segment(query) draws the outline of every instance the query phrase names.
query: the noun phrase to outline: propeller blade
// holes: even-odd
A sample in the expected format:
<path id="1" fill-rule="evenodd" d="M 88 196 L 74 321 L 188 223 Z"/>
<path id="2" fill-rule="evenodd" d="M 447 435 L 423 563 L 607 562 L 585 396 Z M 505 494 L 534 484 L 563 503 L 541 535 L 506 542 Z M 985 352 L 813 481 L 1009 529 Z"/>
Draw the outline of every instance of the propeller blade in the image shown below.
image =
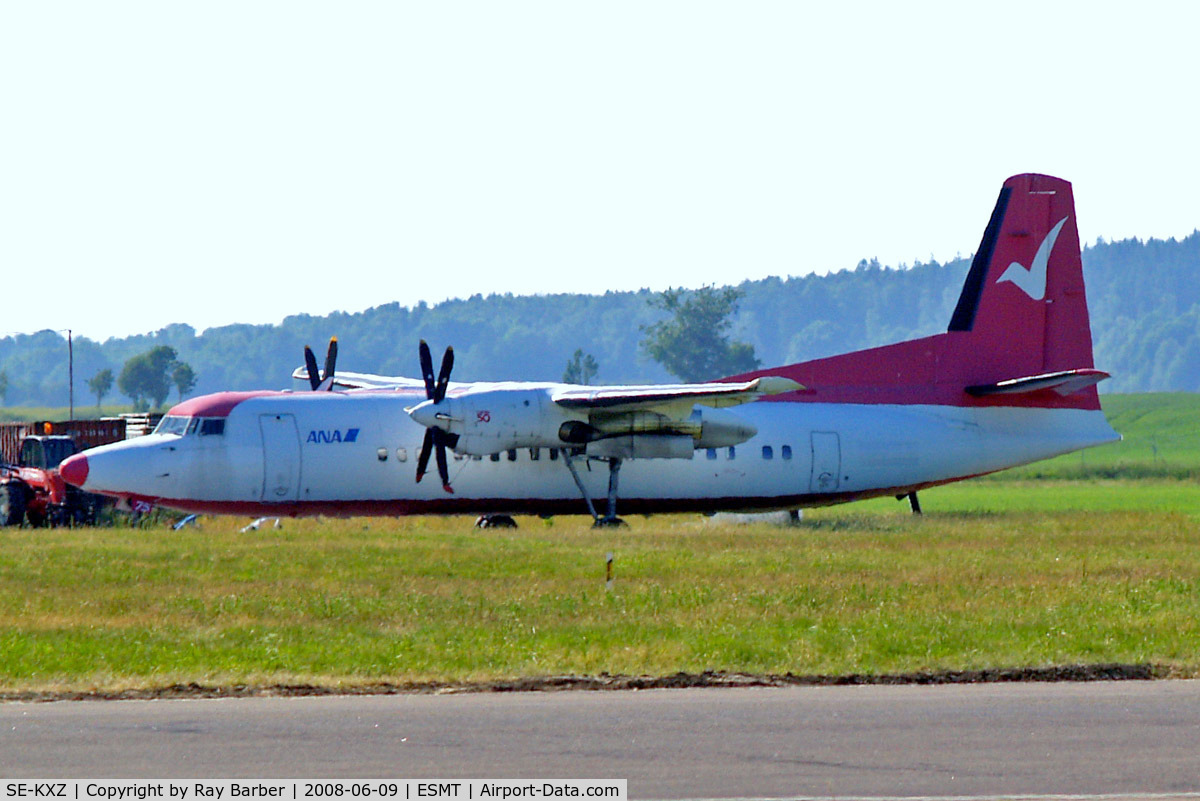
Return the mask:
<path id="1" fill-rule="evenodd" d="M 440 429 L 432 429 L 437 432 L 434 437 L 436 446 L 436 459 L 438 472 L 442 482 L 444 491 L 453 494 L 453 490 L 450 485 L 449 480 L 445 440 Z"/>
<path id="2" fill-rule="evenodd" d="M 434 394 L 435 385 L 432 358 L 428 344 L 422 339 L 419 346 L 420 363 L 426 390 L 427 399 L 432 399 Z"/>
<path id="3" fill-rule="evenodd" d="M 318 372 L 318 366 L 312 349 L 306 345 L 304 349 L 306 370 L 312 390 L 316 391 L 320 384 L 321 378 Z"/>
<path id="4" fill-rule="evenodd" d="M 418 460 L 416 476 L 416 482 L 419 483 L 427 471 L 428 464 L 434 442 L 434 429 L 428 427 L 425 431 L 424 437 Z"/>
<path id="5" fill-rule="evenodd" d="M 436 404 L 441 402 L 445 396 L 449 378 L 454 362 L 453 347 L 447 347 L 443 359 L 432 398 Z"/>
<path id="6" fill-rule="evenodd" d="M 335 367 L 338 351 L 337 337 L 333 336 L 330 341 L 327 352 L 322 379 L 328 381 L 334 377 L 335 373 Z M 332 389 L 332 381 L 330 381 L 329 389 Z"/>
<path id="7" fill-rule="evenodd" d="M 431 449 L 435 451 L 438 472 L 445 492 L 454 493 L 450 483 L 446 450 L 447 446 L 453 447 L 458 442 L 458 436 L 449 434 L 438 426 L 428 426 L 426 431 L 418 461 L 416 481 L 420 481 L 426 473 Z M 422 373 L 427 398 L 436 405 L 444 399 L 454 361 L 453 348 L 449 346 L 445 352 L 439 373 L 435 382 L 431 352 L 427 342 L 422 339 L 419 343 L 419 354 Z"/>

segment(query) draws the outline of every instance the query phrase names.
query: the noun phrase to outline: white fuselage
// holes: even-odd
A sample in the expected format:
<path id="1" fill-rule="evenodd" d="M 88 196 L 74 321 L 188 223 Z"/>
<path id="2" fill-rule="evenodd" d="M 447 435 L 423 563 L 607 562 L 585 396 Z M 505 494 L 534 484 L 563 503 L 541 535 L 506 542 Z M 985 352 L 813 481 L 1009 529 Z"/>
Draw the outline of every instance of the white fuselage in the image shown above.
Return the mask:
<path id="1" fill-rule="evenodd" d="M 258 515 L 463 513 L 586 513 L 586 506 L 560 454 L 549 448 L 518 448 L 483 457 L 451 455 L 452 496 L 435 481 L 415 482 L 416 458 L 426 429 L 404 411 L 424 397 L 418 390 L 360 392 L 274 393 L 244 400 L 228 411 L 220 433 L 203 434 L 205 425 L 190 425 L 191 433 L 154 435 L 89 451 L 86 489 L 191 511 Z M 1099 410 L 761 401 L 742 405 L 732 412 L 758 430 L 752 438 L 734 447 L 696 450 L 691 459 L 627 459 L 621 472 L 621 513 L 797 508 L 902 493 L 1027 463 L 1118 439 Z M 574 460 L 589 494 L 600 502 L 607 492 L 609 470 L 578 457 Z"/>

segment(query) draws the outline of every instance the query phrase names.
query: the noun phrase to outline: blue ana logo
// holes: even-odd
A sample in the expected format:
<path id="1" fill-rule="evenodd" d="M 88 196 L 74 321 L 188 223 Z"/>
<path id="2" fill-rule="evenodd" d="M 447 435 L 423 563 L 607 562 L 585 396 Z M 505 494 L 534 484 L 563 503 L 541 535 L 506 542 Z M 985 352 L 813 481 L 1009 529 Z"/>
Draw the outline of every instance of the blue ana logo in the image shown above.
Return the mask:
<path id="1" fill-rule="evenodd" d="M 339 430 L 310 430 L 305 443 L 319 444 L 342 443 L 351 443 L 355 442 L 359 433 L 360 429 L 356 428 L 350 428 L 343 432 Z"/>

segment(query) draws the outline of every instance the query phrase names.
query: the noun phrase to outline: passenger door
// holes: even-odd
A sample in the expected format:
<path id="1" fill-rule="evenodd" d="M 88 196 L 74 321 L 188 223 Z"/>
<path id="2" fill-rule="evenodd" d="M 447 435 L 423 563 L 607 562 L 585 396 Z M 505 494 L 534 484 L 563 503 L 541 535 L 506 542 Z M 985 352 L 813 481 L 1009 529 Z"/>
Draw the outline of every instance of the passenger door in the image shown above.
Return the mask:
<path id="1" fill-rule="evenodd" d="M 264 414 L 259 416 L 263 445 L 263 477 L 262 500 L 268 502 L 279 502 L 294 501 L 298 499 L 301 471 L 301 453 L 299 436 L 294 414 Z"/>
<path id="2" fill-rule="evenodd" d="M 810 436 L 812 457 L 809 492 L 815 494 L 825 494 L 837 491 L 840 485 L 840 441 L 838 433 L 813 431 Z"/>

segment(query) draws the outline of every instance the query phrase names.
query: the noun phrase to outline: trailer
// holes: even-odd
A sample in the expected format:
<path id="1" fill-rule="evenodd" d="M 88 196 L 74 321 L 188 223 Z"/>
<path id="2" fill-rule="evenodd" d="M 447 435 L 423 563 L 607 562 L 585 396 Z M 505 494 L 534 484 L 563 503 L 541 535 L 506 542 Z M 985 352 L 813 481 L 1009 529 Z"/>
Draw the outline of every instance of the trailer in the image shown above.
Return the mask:
<path id="1" fill-rule="evenodd" d="M 127 433 L 126 420 L 107 418 L 96 420 L 18 422 L 0 423 L 0 526 L 20 525 L 27 521 L 31 526 L 79 524 L 93 523 L 104 502 L 102 498 L 65 484 L 57 468 L 65 458 L 88 448 L 124 440 Z"/>

